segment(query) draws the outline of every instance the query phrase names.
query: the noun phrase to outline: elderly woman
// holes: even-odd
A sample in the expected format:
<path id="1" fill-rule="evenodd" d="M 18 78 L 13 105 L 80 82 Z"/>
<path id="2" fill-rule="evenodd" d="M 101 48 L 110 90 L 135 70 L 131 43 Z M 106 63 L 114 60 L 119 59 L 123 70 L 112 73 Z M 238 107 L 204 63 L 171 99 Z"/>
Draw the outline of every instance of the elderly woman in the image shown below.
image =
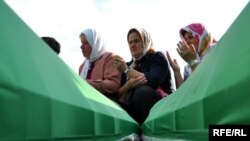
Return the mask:
<path id="1" fill-rule="evenodd" d="M 168 52 L 167 51 L 167 56 L 171 66 L 174 72 L 176 84 L 177 89 L 183 82 L 183 81 L 187 79 L 204 58 L 204 57 L 211 49 L 216 42 L 215 40 L 207 30 L 203 24 L 199 23 L 192 23 L 180 29 L 179 33 L 180 35 L 181 40 L 177 45 L 177 50 L 178 54 L 182 57 L 182 59 L 188 63 L 184 68 L 184 80 L 183 79 L 180 73 L 180 68 L 176 60 L 172 60 Z"/>
<path id="2" fill-rule="evenodd" d="M 132 57 L 131 61 L 126 63 L 121 57 L 117 56 L 114 57 L 114 64 L 119 71 L 123 73 L 121 81 L 122 86 L 119 90 L 119 102 L 124 109 L 141 125 L 145 120 L 154 104 L 167 95 L 172 93 L 172 84 L 170 70 L 168 63 L 164 55 L 160 52 L 156 52 L 153 47 L 153 43 L 149 33 L 143 29 L 132 28 L 128 32 L 127 36 L 127 40 Z"/>
<path id="3" fill-rule="evenodd" d="M 79 68 L 79 75 L 91 85 L 104 95 L 112 99 L 117 97 L 117 93 L 120 87 L 120 84 L 121 74 L 113 65 L 113 58 L 114 54 L 106 51 L 106 46 L 105 42 L 99 34 L 95 29 L 89 28 L 90 29 L 86 29 L 80 33 L 80 40 L 82 44 L 80 48 L 81 48 L 83 56 L 86 58 Z"/>

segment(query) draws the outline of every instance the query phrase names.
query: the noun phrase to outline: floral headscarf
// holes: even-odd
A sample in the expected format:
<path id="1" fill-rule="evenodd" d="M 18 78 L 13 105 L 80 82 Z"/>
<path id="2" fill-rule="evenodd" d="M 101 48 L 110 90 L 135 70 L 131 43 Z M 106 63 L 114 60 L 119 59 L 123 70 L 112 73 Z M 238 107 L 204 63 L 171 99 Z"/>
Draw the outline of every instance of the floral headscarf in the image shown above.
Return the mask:
<path id="1" fill-rule="evenodd" d="M 104 39 L 102 38 L 101 38 L 100 34 L 98 34 L 96 30 L 91 28 L 90 28 L 83 30 L 80 34 L 80 36 L 85 35 L 85 37 L 88 42 L 92 48 L 92 50 L 89 58 L 84 61 L 84 65 L 82 70 L 80 74 L 81 77 L 85 79 L 86 79 L 87 73 L 90 67 L 90 64 L 101 57 L 106 51 L 106 44 Z"/>
<path id="2" fill-rule="evenodd" d="M 189 25 L 188 25 L 185 27 L 181 28 L 179 33 L 180 33 L 181 40 L 182 39 L 184 39 L 184 31 L 191 33 L 192 33 L 195 39 L 199 44 L 198 49 L 197 47 L 197 52 L 200 57 L 203 57 L 211 46 L 212 45 L 216 42 L 212 37 L 210 33 L 207 30 L 203 24 L 199 23 L 193 23 Z"/>

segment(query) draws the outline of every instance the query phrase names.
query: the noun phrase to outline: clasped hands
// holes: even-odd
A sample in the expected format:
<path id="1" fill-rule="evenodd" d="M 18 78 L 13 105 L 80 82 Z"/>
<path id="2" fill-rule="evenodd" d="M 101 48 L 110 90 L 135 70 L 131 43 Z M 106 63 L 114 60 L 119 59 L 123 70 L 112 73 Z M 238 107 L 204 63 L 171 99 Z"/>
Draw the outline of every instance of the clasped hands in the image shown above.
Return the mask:
<path id="1" fill-rule="evenodd" d="M 129 78 L 125 84 L 125 86 L 129 88 L 129 89 L 134 88 L 147 83 L 147 80 L 144 74 L 136 71 L 137 70 L 131 69 L 130 70 L 129 75 L 127 77 Z M 113 63 L 114 67 L 122 73 L 123 73 L 128 67 L 126 63 L 122 57 L 121 59 L 121 57 L 117 55 L 113 57 Z"/>

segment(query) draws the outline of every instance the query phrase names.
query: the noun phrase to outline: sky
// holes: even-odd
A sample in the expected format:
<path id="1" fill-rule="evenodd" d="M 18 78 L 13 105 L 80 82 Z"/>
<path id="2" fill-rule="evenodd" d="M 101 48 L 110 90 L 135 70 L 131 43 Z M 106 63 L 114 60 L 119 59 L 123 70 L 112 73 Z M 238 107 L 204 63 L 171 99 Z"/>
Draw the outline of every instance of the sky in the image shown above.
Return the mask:
<path id="1" fill-rule="evenodd" d="M 180 40 L 179 33 L 179 29 L 191 23 L 203 23 L 215 39 L 219 40 L 224 34 L 240 13 L 249 1 L 250 0 L 4 0 L 39 37 L 44 36 L 53 36 L 61 45 L 61 52 L 59 56 L 67 65 L 77 73 L 79 66 L 84 60 L 80 48 L 81 43 L 79 37 L 81 31 L 89 27 L 97 29 L 106 40 L 108 50 L 113 52 L 123 57 L 125 61 L 130 61 L 131 57 L 126 38 L 128 30 L 134 27 L 140 27 L 149 31 L 153 39 L 155 50 L 164 51 L 168 50 L 172 58 L 176 58 L 182 69 L 185 63 L 179 56 L 176 50 L 178 41 Z"/>

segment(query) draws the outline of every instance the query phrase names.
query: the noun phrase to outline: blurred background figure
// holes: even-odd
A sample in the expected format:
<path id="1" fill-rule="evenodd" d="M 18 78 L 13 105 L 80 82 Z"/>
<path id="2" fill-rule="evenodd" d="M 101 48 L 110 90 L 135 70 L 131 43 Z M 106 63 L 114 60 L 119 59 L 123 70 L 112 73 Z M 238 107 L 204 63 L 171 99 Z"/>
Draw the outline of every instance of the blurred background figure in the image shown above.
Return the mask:
<path id="1" fill-rule="evenodd" d="M 45 36 L 40 38 L 43 40 L 46 44 L 47 42 L 47 46 L 48 44 L 54 52 L 58 54 L 60 53 L 60 48 L 61 48 L 60 44 L 56 39 L 52 37 L 47 37 Z"/>

